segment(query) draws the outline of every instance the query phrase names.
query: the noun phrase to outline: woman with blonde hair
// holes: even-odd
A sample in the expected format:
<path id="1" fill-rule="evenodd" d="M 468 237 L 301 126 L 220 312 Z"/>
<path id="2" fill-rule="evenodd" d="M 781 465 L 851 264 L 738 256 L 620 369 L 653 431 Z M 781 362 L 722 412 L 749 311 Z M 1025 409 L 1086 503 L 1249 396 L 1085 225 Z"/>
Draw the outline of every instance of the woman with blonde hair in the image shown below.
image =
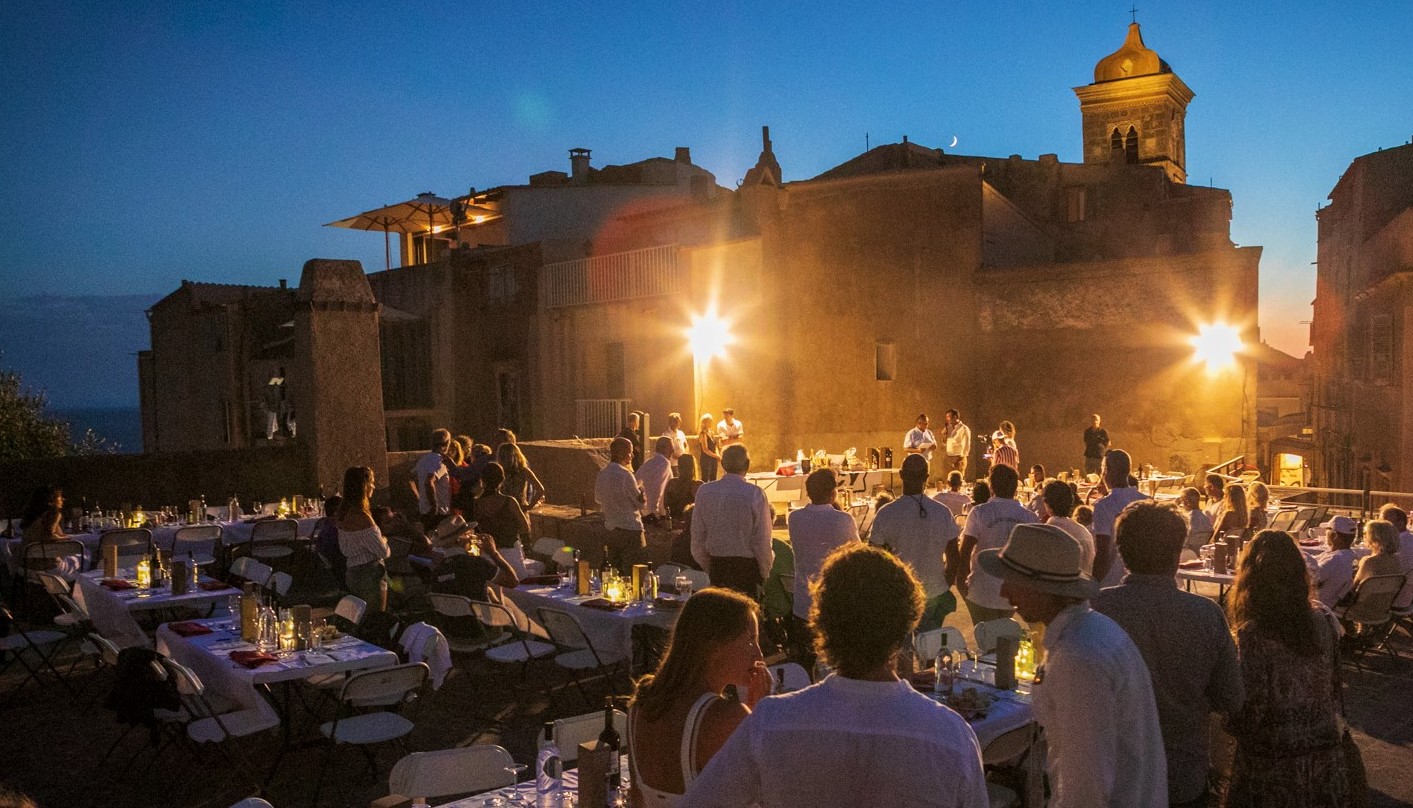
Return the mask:
<path id="1" fill-rule="evenodd" d="M 547 494 L 545 487 L 530 467 L 523 453 L 515 442 L 507 442 L 499 445 L 496 451 L 496 460 L 504 471 L 505 479 L 501 486 L 501 491 L 516 500 L 524 511 L 532 510 Z"/>
<path id="2" fill-rule="evenodd" d="M 699 465 L 702 482 L 710 482 L 716 480 L 720 456 L 719 437 L 714 424 L 714 419 L 712 413 L 703 413 L 700 419 L 699 432 L 696 437 L 698 452 L 700 456 Z"/>
<path id="3" fill-rule="evenodd" d="M 1230 483 L 1225 488 L 1223 500 L 1213 520 L 1213 541 L 1219 540 L 1226 533 L 1232 531 L 1245 531 L 1249 529 L 1250 516 L 1245 487 L 1238 483 Z"/>
<path id="4" fill-rule="evenodd" d="M 1364 534 L 1365 544 L 1370 547 L 1372 554 L 1360 560 L 1353 585 L 1356 589 L 1363 581 L 1371 577 L 1404 574 L 1402 563 L 1397 554 L 1400 548 L 1400 540 L 1397 529 L 1392 522 L 1380 519 L 1376 519 L 1365 523 Z"/>
<path id="5" fill-rule="evenodd" d="M 1269 520 L 1267 509 L 1269 505 L 1270 495 L 1268 487 L 1260 481 L 1255 481 L 1250 485 L 1248 492 L 1249 528 L 1253 535 L 1268 526 Z"/>
<path id="6" fill-rule="evenodd" d="M 1285 808 L 1338 808 L 1354 805 L 1341 740 L 1342 728 L 1337 709 L 1338 640 L 1330 619 L 1310 602 L 1310 579 L 1302 554 L 1289 534 L 1265 529 L 1249 542 L 1240 556 L 1235 581 L 1227 599 L 1230 623 L 1234 631 L 1245 693 L 1242 709 L 1228 718 L 1228 729 L 1237 741 L 1229 786 L 1222 804 L 1226 808 L 1281 806 Z"/>
<path id="7" fill-rule="evenodd" d="M 628 712 L 628 740 L 634 805 L 643 808 L 673 806 L 759 700 L 769 693 L 770 679 L 758 643 L 758 608 L 754 601 L 731 590 L 709 587 L 691 596 L 681 610 L 656 673 L 639 679 Z M 733 685 L 740 700 L 733 700 L 723 695 Z"/>

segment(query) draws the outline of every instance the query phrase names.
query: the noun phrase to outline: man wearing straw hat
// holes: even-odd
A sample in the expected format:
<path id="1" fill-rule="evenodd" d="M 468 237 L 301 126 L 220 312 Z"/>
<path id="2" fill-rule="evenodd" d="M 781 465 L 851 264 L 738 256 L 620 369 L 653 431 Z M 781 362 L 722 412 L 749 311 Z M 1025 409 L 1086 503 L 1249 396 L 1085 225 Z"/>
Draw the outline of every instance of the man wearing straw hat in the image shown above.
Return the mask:
<path id="1" fill-rule="evenodd" d="M 1047 524 L 1016 524 L 1004 548 L 978 552 L 977 561 L 982 570 L 1002 580 L 1001 593 L 1028 623 L 1046 625 L 1043 641 L 1045 660 L 1034 681 L 1033 704 L 1038 722 L 1044 727 L 1049 745 L 1047 767 L 1054 790 L 1051 808 L 1167 806 L 1166 759 L 1150 676 L 1143 657 L 1123 629 L 1107 617 L 1091 609 L 1088 600 L 1099 592 L 1096 582 L 1083 571 L 1079 543 L 1058 527 Z"/>

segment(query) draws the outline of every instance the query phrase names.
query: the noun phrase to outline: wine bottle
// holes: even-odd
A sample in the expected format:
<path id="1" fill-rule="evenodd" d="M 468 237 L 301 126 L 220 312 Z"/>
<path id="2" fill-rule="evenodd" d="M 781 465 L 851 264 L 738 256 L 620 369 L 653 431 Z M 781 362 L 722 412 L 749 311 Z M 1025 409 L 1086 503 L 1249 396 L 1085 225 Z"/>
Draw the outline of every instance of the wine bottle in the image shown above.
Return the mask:
<path id="1" fill-rule="evenodd" d="M 614 699 L 610 696 L 605 699 L 605 706 L 604 715 L 605 725 L 603 730 L 598 737 L 600 749 L 608 752 L 606 783 L 608 793 L 611 797 L 622 785 L 620 762 L 621 738 L 614 724 Z"/>

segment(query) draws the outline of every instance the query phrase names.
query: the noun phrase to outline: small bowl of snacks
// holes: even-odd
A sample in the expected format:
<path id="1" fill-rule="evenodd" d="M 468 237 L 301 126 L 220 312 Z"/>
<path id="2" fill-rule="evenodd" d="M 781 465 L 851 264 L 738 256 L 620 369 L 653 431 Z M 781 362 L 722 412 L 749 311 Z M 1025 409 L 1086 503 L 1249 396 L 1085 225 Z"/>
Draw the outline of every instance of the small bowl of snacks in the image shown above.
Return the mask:
<path id="1" fill-rule="evenodd" d="M 950 698 L 948 705 L 965 719 L 970 720 L 984 716 L 994 700 L 993 696 L 989 693 L 972 687 L 967 687 L 956 693 Z"/>

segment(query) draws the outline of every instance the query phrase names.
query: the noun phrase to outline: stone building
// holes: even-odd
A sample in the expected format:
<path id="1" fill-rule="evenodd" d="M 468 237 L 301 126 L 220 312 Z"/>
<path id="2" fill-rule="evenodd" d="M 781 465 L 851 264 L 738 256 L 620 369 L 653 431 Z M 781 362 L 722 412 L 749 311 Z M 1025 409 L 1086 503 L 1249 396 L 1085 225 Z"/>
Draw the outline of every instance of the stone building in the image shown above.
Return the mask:
<path id="1" fill-rule="evenodd" d="M 1314 356 L 1313 401 L 1316 485 L 1405 491 L 1413 482 L 1413 468 L 1407 462 L 1413 451 L 1413 329 L 1408 329 L 1413 303 L 1413 145 L 1407 144 L 1355 158 L 1329 194 L 1330 204 L 1318 211 L 1318 272 L 1311 337 Z"/>

